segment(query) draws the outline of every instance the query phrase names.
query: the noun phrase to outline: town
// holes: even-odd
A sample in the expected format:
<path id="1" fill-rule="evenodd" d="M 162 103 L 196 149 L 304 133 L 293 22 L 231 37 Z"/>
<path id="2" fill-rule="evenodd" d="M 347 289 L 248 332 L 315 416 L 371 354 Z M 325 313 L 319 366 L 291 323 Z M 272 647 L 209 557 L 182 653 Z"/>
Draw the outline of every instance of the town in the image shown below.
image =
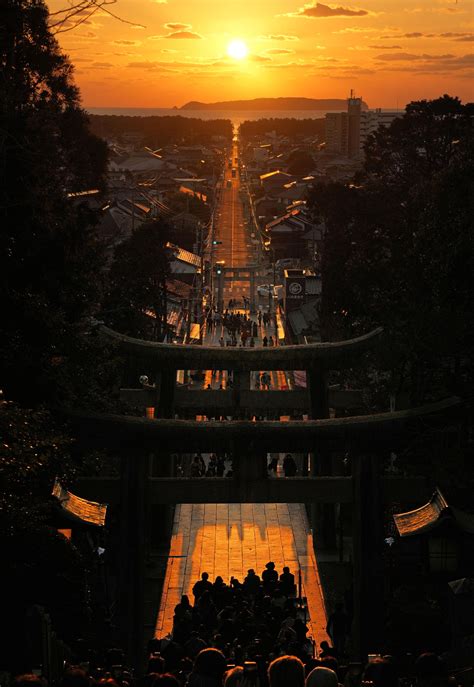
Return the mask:
<path id="1" fill-rule="evenodd" d="M 472 236 L 473 105 L 460 96 L 405 89 L 406 105 L 390 107 L 371 85 L 375 65 L 389 81 L 392 66 L 413 53 L 382 52 L 351 80 L 343 69 L 345 98 L 295 97 L 285 70 L 318 69 L 322 40 L 308 64 L 298 42 L 309 45 L 308 22 L 349 22 L 348 33 L 334 32 L 334 55 L 344 55 L 353 22 L 368 20 L 381 35 L 366 50 L 401 50 L 412 35 L 383 34 L 376 12 L 314 3 L 274 16 L 274 33 L 226 40 L 226 57 L 210 61 L 161 46 L 161 59 L 127 63 L 129 89 L 120 102 L 132 104 L 144 75 L 176 81 L 183 107 L 115 111 L 110 97 L 125 58 L 136 59 L 149 45 L 207 44 L 203 25 L 175 21 L 166 1 L 135 10 L 161 18 L 164 34 L 125 17 L 127 6 L 105 0 L 10 0 L 0 14 L 10 34 L 0 62 L 5 90 L 0 91 L 2 222 L 0 267 L 4 296 L 0 343 L 0 539 L 3 553 L 5 638 L 0 655 L 0 673 L 4 687 L 338 687 L 470 687 L 474 669 L 474 533 L 472 443 L 474 244 Z M 240 98 L 254 92 L 238 80 L 261 79 L 273 69 L 293 96 Z M 105 34 L 119 66 L 80 57 L 94 30 Z M 439 34 L 419 35 L 420 40 L 464 42 L 464 31 L 446 32 L 440 21 Z M 90 98 L 98 82 L 87 80 L 96 69 L 106 72 L 102 93 Z M 202 102 L 206 69 L 213 80 L 213 102 Z M 412 57 L 425 80 L 431 52 Z M 445 52 L 444 62 L 464 68 L 463 58 Z M 119 23 L 128 38 L 103 27 L 103 22 Z M 90 105 L 84 108 L 75 79 L 84 86 Z M 338 57 L 329 59 L 326 72 L 341 69 Z M 286 24 L 301 27 L 301 36 L 286 33 Z M 63 44 L 78 62 L 77 77 Z"/>

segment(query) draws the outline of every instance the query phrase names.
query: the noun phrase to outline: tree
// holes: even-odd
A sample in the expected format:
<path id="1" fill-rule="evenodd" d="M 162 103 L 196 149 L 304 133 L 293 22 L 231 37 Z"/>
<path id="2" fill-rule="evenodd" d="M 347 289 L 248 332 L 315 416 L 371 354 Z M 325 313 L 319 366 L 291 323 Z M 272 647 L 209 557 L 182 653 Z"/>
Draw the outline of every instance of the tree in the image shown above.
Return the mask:
<path id="1" fill-rule="evenodd" d="M 107 293 L 104 302 L 104 319 L 113 327 L 124 333 L 134 336 L 161 341 L 167 333 L 167 298 L 166 281 L 170 276 L 170 250 L 167 246 L 170 234 L 170 226 L 161 219 L 144 223 L 136 229 L 130 237 L 116 248 L 114 260 L 110 270 Z"/>
<path id="2" fill-rule="evenodd" d="M 304 176 L 310 173 L 315 167 L 315 163 L 313 158 L 310 154 L 303 150 L 297 150 L 292 152 L 288 159 L 287 168 L 288 173 L 299 176 Z"/>
<path id="3" fill-rule="evenodd" d="M 316 215 L 326 223 L 323 257 L 323 328 L 332 334 L 350 335 L 381 325 L 385 327 L 384 366 L 390 371 L 389 384 L 391 393 L 407 392 L 413 404 L 463 390 L 468 367 L 466 363 L 472 355 L 473 323 L 468 315 L 474 292 L 474 242 L 471 229 L 472 205 L 473 142 L 471 108 L 463 105 L 456 99 L 445 96 L 437 100 L 410 104 L 405 115 L 386 129 L 382 128 L 367 142 L 365 166 L 355 185 L 332 184 L 315 189 L 311 202 Z"/>
<path id="4" fill-rule="evenodd" d="M 0 22 L 6 29 L 0 48 L 0 60 L 2 67 L 2 88 L 0 92 L 0 189 L 0 215 L 2 226 L 0 242 L 0 281 L 4 310 L 0 325 L 0 374 L 7 397 L 32 402 L 51 400 L 56 394 L 54 367 L 58 357 L 70 356 L 85 319 L 99 299 L 99 279 L 103 263 L 102 251 L 94 230 L 94 216 L 85 204 L 74 201 L 70 194 L 89 189 L 104 188 L 107 153 L 106 144 L 89 132 L 87 116 L 80 108 L 78 91 L 72 79 L 73 68 L 48 29 L 48 12 L 43 0 L 9 0 L 0 7 Z"/>

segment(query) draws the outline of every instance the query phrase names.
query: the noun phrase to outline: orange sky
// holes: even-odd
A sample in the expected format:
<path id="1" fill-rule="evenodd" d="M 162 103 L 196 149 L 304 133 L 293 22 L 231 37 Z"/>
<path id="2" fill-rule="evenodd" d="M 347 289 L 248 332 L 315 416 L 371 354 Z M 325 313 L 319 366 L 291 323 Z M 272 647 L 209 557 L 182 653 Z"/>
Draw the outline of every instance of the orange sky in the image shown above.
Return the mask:
<path id="1" fill-rule="evenodd" d="M 435 97 L 446 92 L 473 101 L 472 52 L 474 0 L 361 0 L 355 3 L 290 0 L 118 0 L 105 7 L 134 25 L 125 23 L 100 10 L 76 28 L 58 34 L 58 39 L 76 67 L 76 79 L 81 89 L 84 106 L 111 107 L 166 107 L 179 106 L 190 100 L 212 101 L 273 96 L 346 97 L 351 87 L 372 107 L 403 107 L 409 100 Z M 226 56 L 227 45 L 235 37 L 247 42 L 250 56 L 238 62 Z M 50 12 L 66 8 L 75 0 L 49 0 Z"/>

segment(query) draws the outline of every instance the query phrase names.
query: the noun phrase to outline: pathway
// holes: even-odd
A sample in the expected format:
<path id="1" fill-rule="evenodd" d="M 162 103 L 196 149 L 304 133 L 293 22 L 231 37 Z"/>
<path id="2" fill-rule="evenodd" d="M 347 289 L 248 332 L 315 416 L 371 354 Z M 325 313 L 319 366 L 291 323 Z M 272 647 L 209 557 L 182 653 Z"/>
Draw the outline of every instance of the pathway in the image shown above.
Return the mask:
<path id="1" fill-rule="evenodd" d="M 189 594 L 192 601 L 191 588 L 203 571 L 207 571 L 212 581 L 220 574 L 227 583 L 232 575 L 242 581 L 248 569 L 253 567 L 259 575 L 268 561 L 274 561 L 280 574 L 284 565 L 288 565 L 297 578 L 299 569 L 302 574 L 303 596 L 307 596 L 309 615 L 308 624 L 311 635 L 318 644 L 326 638 L 326 615 L 318 568 L 305 510 L 303 504 L 181 504 L 176 507 L 170 553 L 155 633 L 158 638 L 171 632 L 174 608 L 182 594 Z M 231 168 L 226 168 L 220 202 L 216 212 L 216 237 L 223 242 L 216 247 L 214 262 L 221 260 L 228 266 L 242 266 L 248 264 L 253 247 L 248 237 L 239 196 L 239 179 L 232 177 Z M 226 387 L 227 373 L 206 371 L 204 386 L 211 384 L 212 388 Z M 271 374 L 273 388 L 291 387 L 293 376 L 277 370 Z M 226 285 L 225 298 L 241 298 L 247 290 L 242 281 Z M 204 333 L 203 344 L 218 345 L 222 330 Z M 274 323 L 259 331 L 258 346 L 264 335 L 276 337 Z M 284 338 L 282 322 L 278 315 L 277 322 L 278 342 Z M 238 156 L 238 148 L 235 144 L 232 151 L 232 166 L 236 167 L 235 160 Z M 262 309 L 267 307 L 268 301 L 264 299 Z"/>

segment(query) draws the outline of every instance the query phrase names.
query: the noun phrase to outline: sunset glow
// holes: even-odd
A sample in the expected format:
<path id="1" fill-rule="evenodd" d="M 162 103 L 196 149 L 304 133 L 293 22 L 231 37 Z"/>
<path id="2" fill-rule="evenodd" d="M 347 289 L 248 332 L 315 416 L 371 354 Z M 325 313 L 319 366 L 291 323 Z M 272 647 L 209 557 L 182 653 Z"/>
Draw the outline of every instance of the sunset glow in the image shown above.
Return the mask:
<path id="1" fill-rule="evenodd" d="M 470 48 L 473 38 L 472 2 L 465 0 L 359 0 L 352 2 L 317 2 L 313 0 L 243 0 L 239 3 L 204 0 L 198 3 L 181 0 L 118 0 L 112 8 L 119 20 L 100 9 L 81 23 L 56 35 L 72 62 L 85 107 L 179 107 L 191 99 L 205 102 L 259 97 L 302 96 L 317 98 L 346 97 L 352 88 L 372 107 L 402 107 L 412 99 L 437 97 L 441 93 L 455 93 L 465 101 L 472 98 L 472 59 Z M 55 12 L 68 6 L 68 0 L 48 0 L 50 11 Z"/>

